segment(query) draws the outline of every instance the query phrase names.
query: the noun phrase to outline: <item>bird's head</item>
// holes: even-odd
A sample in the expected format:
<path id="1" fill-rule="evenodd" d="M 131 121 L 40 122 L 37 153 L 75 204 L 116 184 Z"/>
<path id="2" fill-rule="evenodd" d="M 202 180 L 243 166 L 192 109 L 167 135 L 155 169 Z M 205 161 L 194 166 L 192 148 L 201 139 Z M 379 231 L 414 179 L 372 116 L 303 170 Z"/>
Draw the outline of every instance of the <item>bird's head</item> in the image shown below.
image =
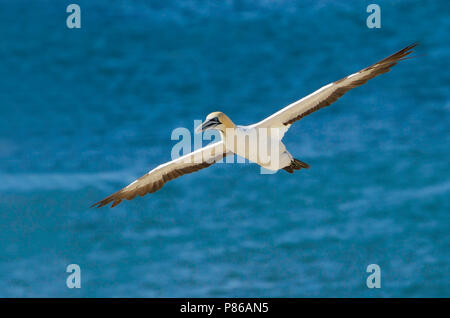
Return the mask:
<path id="1" fill-rule="evenodd" d="M 209 129 L 213 129 L 218 130 L 224 133 L 227 128 L 234 128 L 235 126 L 234 124 L 224 113 L 220 112 L 213 112 L 208 115 L 203 123 L 196 128 L 196 132 L 198 133 Z"/>

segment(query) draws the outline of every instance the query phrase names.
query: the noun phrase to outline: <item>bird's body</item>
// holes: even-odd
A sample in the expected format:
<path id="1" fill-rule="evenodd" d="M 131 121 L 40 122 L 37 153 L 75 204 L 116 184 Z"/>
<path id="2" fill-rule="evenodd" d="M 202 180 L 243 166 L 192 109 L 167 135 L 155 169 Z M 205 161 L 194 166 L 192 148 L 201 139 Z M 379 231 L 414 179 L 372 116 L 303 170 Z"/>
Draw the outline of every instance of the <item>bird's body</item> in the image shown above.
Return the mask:
<path id="1" fill-rule="evenodd" d="M 348 91 L 365 83 L 370 79 L 387 72 L 400 61 L 406 59 L 417 44 L 413 44 L 374 64 L 342 79 L 324 86 L 311 94 L 289 105 L 258 123 L 248 126 L 239 126 L 234 124 L 228 116 L 221 112 L 214 112 L 208 115 L 202 125 L 198 127 L 198 131 L 203 131 L 209 129 L 219 130 L 221 137 L 221 141 L 202 148 L 157 167 L 124 188 L 93 205 L 99 207 L 103 206 L 112 202 L 112 208 L 124 199 L 130 200 L 138 195 L 142 196 L 148 193 L 152 193 L 158 190 L 168 181 L 185 174 L 194 172 L 207 167 L 229 155 L 234 154 L 245 158 L 269 170 L 276 171 L 283 169 L 290 173 L 303 168 L 309 168 L 309 165 L 293 157 L 287 150 L 282 141 L 283 136 L 294 122 L 301 119 L 309 114 L 333 103 Z"/>
<path id="2" fill-rule="evenodd" d="M 293 159 L 282 142 L 281 140 L 283 136 L 282 129 L 275 128 L 271 129 L 262 129 L 256 125 L 251 125 L 249 126 L 238 126 L 226 130 L 226 132 L 221 134 L 223 140 L 227 151 L 231 152 L 252 162 L 257 164 L 266 169 L 276 171 L 290 165 L 290 163 Z"/>

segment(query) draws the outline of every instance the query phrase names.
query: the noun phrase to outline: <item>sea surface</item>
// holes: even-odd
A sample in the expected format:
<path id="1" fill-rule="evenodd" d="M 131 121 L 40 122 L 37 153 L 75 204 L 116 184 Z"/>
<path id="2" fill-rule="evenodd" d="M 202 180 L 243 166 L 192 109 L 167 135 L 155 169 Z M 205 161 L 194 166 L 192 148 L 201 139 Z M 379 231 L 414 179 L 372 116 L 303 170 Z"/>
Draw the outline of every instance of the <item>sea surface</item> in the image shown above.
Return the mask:
<path id="1" fill-rule="evenodd" d="M 74 0 L 81 8 L 81 30 L 66 27 L 68 1 L 47 1 L 1 0 L 0 21 L 0 297 L 450 297 L 450 6 L 448 1 L 375 1 L 381 7 L 381 29 L 369 29 L 366 25 L 368 1 L 330 1 L 234 0 L 216 1 Z M 418 40 L 420 44 L 415 51 L 416 58 L 399 63 L 391 71 L 346 94 L 340 101 L 293 124 L 284 140 L 291 154 L 312 166 L 309 170 L 263 176 L 255 164 L 219 164 L 166 184 L 161 191 L 111 208 L 92 209 L 88 206 L 119 189 L 156 166 L 171 159 L 172 133 L 179 126 L 194 130 L 194 120 L 202 120 L 210 111 L 223 110 L 236 124 L 252 124 L 326 84 L 357 71 Z M 69 289 L 66 284 L 68 264 L 78 264 L 81 269 L 81 289 Z M 381 270 L 381 288 L 367 288 L 367 265 L 378 264 Z"/>

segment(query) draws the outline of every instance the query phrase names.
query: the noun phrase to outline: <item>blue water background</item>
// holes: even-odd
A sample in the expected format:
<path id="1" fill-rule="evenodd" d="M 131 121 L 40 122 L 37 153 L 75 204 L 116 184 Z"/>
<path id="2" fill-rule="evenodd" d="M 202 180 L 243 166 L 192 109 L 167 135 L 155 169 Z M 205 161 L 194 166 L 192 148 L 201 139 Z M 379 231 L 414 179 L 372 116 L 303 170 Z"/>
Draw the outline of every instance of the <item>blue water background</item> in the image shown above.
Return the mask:
<path id="1" fill-rule="evenodd" d="M 0 297 L 51 297 L 228 297 L 237 296 L 260 297 L 450 297 L 450 96 L 450 7 L 448 1 L 380 1 L 382 29 L 366 28 L 366 7 L 372 1 L 212 1 L 76 0 L 82 11 L 82 29 L 72 31 L 65 26 L 69 1 L 1 1 L 0 21 Z M 261 175 L 256 164 L 218 165 L 168 183 L 160 192 L 120 204 L 117 208 L 88 209 L 90 205 L 170 158 L 172 130 L 178 127 L 193 129 L 193 122 L 216 110 L 224 111 L 238 124 L 252 124 L 327 83 L 357 71 L 415 41 L 421 42 L 413 59 L 398 64 L 393 70 L 352 91 L 330 107 L 308 116 L 293 126 L 284 139 L 291 153 L 312 166 L 293 175 L 281 171 L 274 175 Z M 73 263 L 81 265 L 82 289 L 66 288 L 66 265 Z M 374 262 L 382 268 L 382 288 L 366 288 L 366 266 Z"/>

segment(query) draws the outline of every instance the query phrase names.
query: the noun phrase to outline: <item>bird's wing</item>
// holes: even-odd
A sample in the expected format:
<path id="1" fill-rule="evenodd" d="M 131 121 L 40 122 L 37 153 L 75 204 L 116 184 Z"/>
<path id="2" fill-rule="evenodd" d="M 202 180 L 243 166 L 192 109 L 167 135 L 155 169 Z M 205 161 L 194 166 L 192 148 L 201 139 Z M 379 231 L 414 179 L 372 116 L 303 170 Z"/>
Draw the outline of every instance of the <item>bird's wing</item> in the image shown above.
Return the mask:
<path id="1" fill-rule="evenodd" d="M 130 200 L 134 198 L 138 195 L 143 196 L 148 193 L 152 193 L 162 188 L 165 183 L 183 175 L 191 173 L 210 166 L 219 161 L 224 157 L 230 154 L 225 148 L 224 142 L 220 141 L 209 145 L 157 167 L 119 191 L 92 205 L 93 206 L 101 207 L 113 202 L 112 207 L 116 206 L 124 199 Z"/>
<path id="2" fill-rule="evenodd" d="M 350 75 L 344 78 L 324 86 L 311 94 L 289 105 L 267 118 L 256 124 L 255 127 L 278 127 L 287 129 L 294 122 L 322 108 L 330 105 L 350 90 L 356 87 L 364 84 L 369 80 L 381 74 L 388 72 L 392 66 L 396 65 L 400 61 L 406 59 L 413 49 L 417 44 L 412 44 L 384 59 L 356 73 Z"/>

